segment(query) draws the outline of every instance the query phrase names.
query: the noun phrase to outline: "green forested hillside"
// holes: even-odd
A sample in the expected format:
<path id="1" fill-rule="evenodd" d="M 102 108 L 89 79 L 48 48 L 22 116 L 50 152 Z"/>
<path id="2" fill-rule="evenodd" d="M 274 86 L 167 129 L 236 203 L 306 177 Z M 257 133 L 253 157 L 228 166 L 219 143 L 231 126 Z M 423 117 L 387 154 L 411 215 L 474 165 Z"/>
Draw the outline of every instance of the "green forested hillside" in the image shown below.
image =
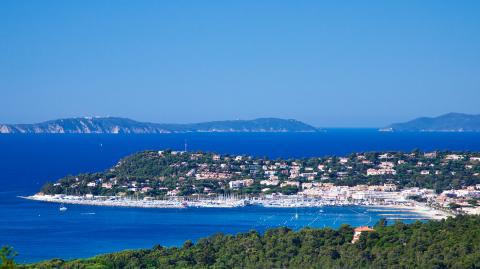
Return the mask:
<path id="1" fill-rule="evenodd" d="M 105 171 L 67 176 L 53 183 L 46 183 L 41 190 L 44 194 L 97 195 L 109 195 L 148 196 L 161 199 L 170 191 L 177 190 L 179 196 L 198 195 L 219 195 L 233 193 L 255 195 L 261 194 L 265 185 L 261 184 L 262 180 L 273 179 L 279 180 L 276 186 L 269 185 L 269 193 L 277 192 L 287 194 L 296 193 L 299 189 L 280 186 L 286 181 L 331 183 L 352 186 L 361 184 L 376 185 L 392 182 L 400 187 L 416 187 L 434 189 L 438 192 L 480 184 L 480 152 L 455 152 L 443 151 L 429 153 L 417 151 L 409 152 L 376 152 L 354 153 L 344 157 L 330 156 L 293 159 L 273 159 L 245 156 L 223 155 L 205 152 L 151 151 L 137 152 L 122 159 L 116 165 Z M 229 188 L 229 181 L 253 178 L 252 184 L 243 188 Z M 390 173 L 376 175 L 368 175 L 368 171 L 381 169 L 383 165 L 391 165 Z M 459 159 L 448 159 L 453 156 Z"/>
<path id="2" fill-rule="evenodd" d="M 328 228 L 320 229 L 306 228 L 296 232 L 286 228 L 280 228 L 269 230 L 262 235 L 254 231 L 235 235 L 227 235 L 217 234 L 194 243 L 187 241 L 179 248 L 167 248 L 159 246 L 144 250 L 134 250 L 98 256 L 93 258 L 69 261 L 53 260 L 31 265 L 23 265 L 18 268 L 219 268 L 480 268 L 480 216 L 460 216 L 441 221 L 420 222 L 408 225 L 401 222 L 386 227 L 382 221 L 375 226 L 376 231 L 368 234 L 363 234 L 357 244 L 351 244 L 353 229 L 345 225 L 336 230 Z"/>

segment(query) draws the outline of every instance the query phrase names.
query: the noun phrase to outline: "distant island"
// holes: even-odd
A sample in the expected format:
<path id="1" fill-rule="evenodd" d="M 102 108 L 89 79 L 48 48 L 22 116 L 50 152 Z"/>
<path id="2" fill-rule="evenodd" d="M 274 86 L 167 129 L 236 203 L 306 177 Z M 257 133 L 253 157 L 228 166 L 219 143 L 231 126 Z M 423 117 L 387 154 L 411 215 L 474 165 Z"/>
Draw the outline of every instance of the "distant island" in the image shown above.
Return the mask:
<path id="1" fill-rule="evenodd" d="M 412 120 L 407 122 L 401 123 L 395 123 L 381 129 L 379 130 L 383 131 L 411 131 L 434 132 L 480 132 L 480 115 L 474 115 L 459 113 L 450 113 L 435 117 L 423 117 Z"/>
<path id="2" fill-rule="evenodd" d="M 172 124 L 141 122 L 126 118 L 112 117 L 82 117 L 80 118 L 72 118 L 53 120 L 40 123 L 30 124 L 0 124 L 0 133 L 7 134 L 13 134 L 17 133 L 28 134 L 130 134 L 149 134 L 172 133 L 203 132 L 316 132 L 317 128 L 302 122 L 291 119 L 267 118 L 261 118 L 250 120 L 239 120 L 217 121 L 187 124 Z"/>

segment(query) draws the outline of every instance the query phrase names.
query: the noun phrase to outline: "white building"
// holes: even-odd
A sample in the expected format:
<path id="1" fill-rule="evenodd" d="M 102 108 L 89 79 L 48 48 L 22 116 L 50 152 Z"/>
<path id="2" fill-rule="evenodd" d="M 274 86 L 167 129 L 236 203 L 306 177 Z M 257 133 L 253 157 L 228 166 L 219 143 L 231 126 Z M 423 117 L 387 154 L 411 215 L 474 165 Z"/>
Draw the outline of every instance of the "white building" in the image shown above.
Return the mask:
<path id="1" fill-rule="evenodd" d="M 229 187 L 232 189 L 237 189 L 250 186 L 254 183 L 253 179 L 247 179 L 243 180 L 238 180 L 230 181 L 229 183 Z"/>
<path id="2" fill-rule="evenodd" d="M 452 154 L 450 154 L 446 156 L 445 159 L 446 160 L 460 160 L 464 158 L 464 156 L 462 155 Z"/>

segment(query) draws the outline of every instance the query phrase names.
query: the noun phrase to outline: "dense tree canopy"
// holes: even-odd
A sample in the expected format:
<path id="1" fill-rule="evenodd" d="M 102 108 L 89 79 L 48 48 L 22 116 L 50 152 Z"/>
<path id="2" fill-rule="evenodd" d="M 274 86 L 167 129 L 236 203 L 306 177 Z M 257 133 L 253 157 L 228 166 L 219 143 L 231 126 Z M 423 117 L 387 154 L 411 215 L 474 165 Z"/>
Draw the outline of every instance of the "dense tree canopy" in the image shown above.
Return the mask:
<path id="1" fill-rule="evenodd" d="M 18 268 L 68 268 L 72 269 L 89 268 L 236 268 L 480 268 L 480 216 L 460 216 L 446 220 L 423 223 L 406 224 L 399 222 L 387 226 L 383 220 L 375 225 L 375 232 L 363 233 L 357 243 L 352 244 L 353 229 L 346 224 L 335 230 L 330 228 L 319 229 L 305 228 L 299 231 L 293 231 L 287 228 L 278 228 L 267 231 L 262 235 L 254 231 L 233 235 L 217 234 L 194 243 L 187 241 L 179 248 L 167 248 L 159 246 L 144 250 L 132 250 L 98 256 L 93 258 L 67 261 L 57 259 L 30 265 L 23 265 Z"/>

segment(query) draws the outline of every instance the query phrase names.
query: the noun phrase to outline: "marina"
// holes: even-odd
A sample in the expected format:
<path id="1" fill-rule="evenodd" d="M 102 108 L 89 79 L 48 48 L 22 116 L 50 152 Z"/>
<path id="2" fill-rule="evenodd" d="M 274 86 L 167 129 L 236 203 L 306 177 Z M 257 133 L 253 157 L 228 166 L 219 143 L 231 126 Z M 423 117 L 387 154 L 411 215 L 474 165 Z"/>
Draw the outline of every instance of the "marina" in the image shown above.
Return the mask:
<path id="1" fill-rule="evenodd" d="M 368 208 L 363 212 L 353 212 L 359 214 L 377 214 L 382 217 L 400 219 L 419 219 L 415 216 L 421 215 L 423 219 L 442 219 L 452 215 L 447 212 L 431 208 L 425 205 L 411 201 L 398 200 L 397 202 L 381 200 L 381 201 L 366 200 L 362 201 L 337 200 L 333 200 L 318 198 L 307 198 L 294 195 L 273 196 L 261 197 L 220 197 L 208 199 L 195 199 L 183 197 L 178 197 L 160 200 L 144 199 L 136 199 L 117 197 L 100 197 L 90 196 L 87 198 L 83 196 L 52 195 L 32 195 L 34 196 L 20 197 L 25 199 L 52 203 L 71 204 L 94 206 L 121 207 L 146 208 L 170 208 L 174 209 L 197 208 L 239 208 L 251 206 L 270 208 L 322 208 L 327 206 L 332 207 L 356 207 L 360 206 Z M 396 213 L 390 213 L 393 209 Z"/>
<path id="2" fill-rule="evenodd" d="M 3 209 L 5 217 L 0 224 L 0 237 L 4 243 L 15 244 L 17 252 L 22 253 L 16 260 L 23 262 L 30 262 L 59 257 L 66 259 L 85 257 L 132 248 L 150 248 L 156 244 L 164 246 L 181 246 L 185 240 L 196 240 L 216 233 L 235 234 L 241 232 L 247 232 L 253 229 L 263 233 L 267 229 L 284 226 L 297 230 L 307 227 L 326 227 L 337 228 L 346 223 L 353 227 L 367 225 L 372 226 L 385 217 L 376 212 L 368 211 L 378 207 L 362 206 L 331 206 L 327 205 L 319 207 L 278 207 L 248 206 L 224 208 L 212 207 L 144 208 L 81 205 L 64 203 L 68 210 L 60 213 L 58 203 L 48 203 L 24 199 L 12 198 Z M 386 220 L 392 224 L 397 220 L 393 219 L 404 212 L 392 207 L 386 209 L 392 217 Z M 411 218 L 402 220 L 407 223 L 425 219 L 424 215 L 413 213 Z M 41 245 L 34 252 L 28 250 Z M 21 222 L 16 221 L 20 218 Z"/>

